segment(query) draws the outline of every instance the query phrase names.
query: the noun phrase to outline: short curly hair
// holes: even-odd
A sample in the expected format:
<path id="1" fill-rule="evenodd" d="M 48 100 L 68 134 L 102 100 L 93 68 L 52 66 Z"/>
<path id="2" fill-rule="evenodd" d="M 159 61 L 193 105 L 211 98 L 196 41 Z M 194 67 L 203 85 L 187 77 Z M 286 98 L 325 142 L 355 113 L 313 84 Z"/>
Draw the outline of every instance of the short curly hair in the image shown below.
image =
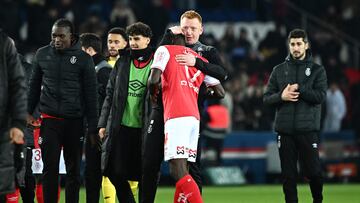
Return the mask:
<path id="1" fill-rule="evenodd" d="M 153 36 L 151 28 L 146 24 L 141 22 L 137 22 L 137 23 L 132 24 L 128 26 L 127 25 L 126 32 L 128 36 L 141 35 L 145 37 L 151 38 Z"/>

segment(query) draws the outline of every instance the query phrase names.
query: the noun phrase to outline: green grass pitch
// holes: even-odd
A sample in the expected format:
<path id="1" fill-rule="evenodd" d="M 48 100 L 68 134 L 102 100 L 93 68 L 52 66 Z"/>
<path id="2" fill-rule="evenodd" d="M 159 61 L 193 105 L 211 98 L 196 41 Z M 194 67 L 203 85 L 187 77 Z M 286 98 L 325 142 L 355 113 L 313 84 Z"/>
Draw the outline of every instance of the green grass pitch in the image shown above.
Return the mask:
<path id="1" fill-rule="evenodd" d="M 203 190 L 203 195 L 204 203 L 280 203 L 284 202 L 284 198 L 281 185 L 247 185 L 249 186 L 227 187 L 215 187 L 205 186 Z M 324 203 L 360 203 L 360 184 L 326 184 L 324 187 Z M 172 203 L 173 199 L 174 187 L 159 187 L 157 194 L 155 203 Z M 308 185 L 299 185 L 298 188 L 299 203 L 311 203 L 312 201 L 310 191 Z M 81 187 L 80 200 L 81 203 L 85 203 L 85 189 Z M 60 203 L 64 203 L 64 189 L 61 193 Z"/>

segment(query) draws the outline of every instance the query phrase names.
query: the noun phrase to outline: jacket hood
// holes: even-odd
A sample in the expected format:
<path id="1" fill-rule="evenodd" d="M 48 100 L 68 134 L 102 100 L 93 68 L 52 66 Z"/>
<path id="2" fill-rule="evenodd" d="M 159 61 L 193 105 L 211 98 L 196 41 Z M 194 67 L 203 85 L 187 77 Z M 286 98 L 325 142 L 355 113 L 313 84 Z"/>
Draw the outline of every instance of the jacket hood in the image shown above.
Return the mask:
<path id="1" fill-rule="evenodd" d="M 312 61 L 312 53 L 310 49 L 306 50 L 306 55 L 304 59 L 302 60 L 298 60 L 293 58 L 290 53 L 288 55 L 285 60 L 287 62 L 298 64 L 308 63 Z"/>

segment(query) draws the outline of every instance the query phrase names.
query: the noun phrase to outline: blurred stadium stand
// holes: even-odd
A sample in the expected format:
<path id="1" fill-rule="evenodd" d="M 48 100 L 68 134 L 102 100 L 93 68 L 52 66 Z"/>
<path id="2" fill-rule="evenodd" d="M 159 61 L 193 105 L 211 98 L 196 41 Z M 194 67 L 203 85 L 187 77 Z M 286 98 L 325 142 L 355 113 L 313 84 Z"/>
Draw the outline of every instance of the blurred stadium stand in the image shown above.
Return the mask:
<path id="1" fill-rule="evenodd" d="M 182 12 L 189 9 L 195 9 L 202 15 L 204 22 L 204 33 L 201 38 L 202 42 L 217 47 L 231 77 L 224 85 L 227 91 L 231 94 L 233 103 L 232 122 L 233 132 L 225 139 L 225 148 L 222 155 L 224 165 L 238 165 L 243 171 L 249 183 L 260 183 L 266 182 L 267 178 L 266 172 L 268 155 L 267 151 L 268 144 L 276 140 L 271 132 L 274 112 L 262 105 L 262 94 L 270 72 L 274 65 L 281 63 L 287 55 L 286 38 L 289 31 L 296 27 L 304 28 L 308 32 L 315 61 L 323 65 L 327 72 L 329 82 L 336 81 L 345 97 L 348 111 L 342 122 L 342 131 L 334 134 L 338 138 L 347 135 L 351 135 L 351 139 L 345 141 L 340 154 L 347 154 L 350 149 L 357 153 L 360 145 L 360 106 L 360 60 L 359 56 L 360 38 L 360 1 L 352 0 L 337 1 L 333 0 L 306 1 L 296 0 L 249 0 L 243 1 L 233 0 L 81 0 L 0 0 L 0 27 L 6 31 L 15 41 L 19 50 L 30 62 L 36 49 L 49 43 L 52 23 L 58 18 L 67 17 L 74 22 L 79 33 L 84 32 L 95 32 L 103 38 L 105 45 L 106 33 L 113 26 L 127 26 L 130 21 L 142 21 L 149 24 L 154 32 L 153 45 L 157 42 L 166 28 L 177 23 Z M 127 10 L 128 15 L 120 16 L 114 8 Z M 325 142 L 323 154 L 325 157 L 328 146 L 332 149 L 331 144 Z M 353 159 L 349 158 L 349 162 L 354 163 Z"/>

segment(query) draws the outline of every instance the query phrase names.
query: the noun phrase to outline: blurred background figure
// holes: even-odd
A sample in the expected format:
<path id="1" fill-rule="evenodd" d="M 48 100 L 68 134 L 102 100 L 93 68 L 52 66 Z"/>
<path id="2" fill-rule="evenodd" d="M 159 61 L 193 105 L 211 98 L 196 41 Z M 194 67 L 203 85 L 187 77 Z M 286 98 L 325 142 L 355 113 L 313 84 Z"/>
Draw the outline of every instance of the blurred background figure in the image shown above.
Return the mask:
<path id="1" fill-rule="evenodd" d="M 232 99 L 230 94 L 226 92 L 224 99 L 220 99 L 214 98 L 207 100 L 207 106 L 204 111 L 203 119 L 205 124 L 203 131 L 201 131 L 204 141 L 205 154 L 204 152 L 205 165 L 212 166 L 219 166 L 221 163 L 221 154 L 223 147 L 223 142 L 226 136 L 230 132 L 231 126 L 231 117 L 230 113 L 232 110 Z"/>
<path id="2" fill-rule="evenodd" d="M 131 24 L 135 23 L 136 21 L 137 20 L 133 10 L 132 9 L 124 0 L 115 0 L 113 8 L 110 14 L 110 27 L 126 27 Z"/>
<path id="3" fill-rule="evenodd" d="M 342 121 L 345 116 L 346 112 L 346 105 L 345 98 L 337 82 L 333 81 L 334 82 L 331 82 L 328 91 L 327 89 L 326 104 L 326 112 L 324 121 L 323 130 L 325 132 L 338 132 L 342 129 L 341 128 Z"/>

